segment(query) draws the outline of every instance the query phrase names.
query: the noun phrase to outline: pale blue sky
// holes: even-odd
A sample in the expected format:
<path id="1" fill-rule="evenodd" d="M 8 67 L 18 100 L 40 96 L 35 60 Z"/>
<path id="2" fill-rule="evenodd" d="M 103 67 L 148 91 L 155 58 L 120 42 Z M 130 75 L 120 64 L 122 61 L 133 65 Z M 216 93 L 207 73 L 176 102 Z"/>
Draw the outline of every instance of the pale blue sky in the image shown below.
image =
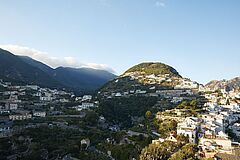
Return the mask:
<path id="1" fill-rule="evenodd" d="M 178 70 L 180 74 L 193 80 L 203 83 L 213 79 L 228 79 L 240 75 L 240 0 L 0 0 L 0 44 L 11 44 L 25 46 L 46 52 L 52 57 L 75 57 L 75 60 L 85 63 L 91 63 L 106 64 L 120 74 L 133 65 L 145 61 L 157 61 L 166 63 L 172 66 Z"/>

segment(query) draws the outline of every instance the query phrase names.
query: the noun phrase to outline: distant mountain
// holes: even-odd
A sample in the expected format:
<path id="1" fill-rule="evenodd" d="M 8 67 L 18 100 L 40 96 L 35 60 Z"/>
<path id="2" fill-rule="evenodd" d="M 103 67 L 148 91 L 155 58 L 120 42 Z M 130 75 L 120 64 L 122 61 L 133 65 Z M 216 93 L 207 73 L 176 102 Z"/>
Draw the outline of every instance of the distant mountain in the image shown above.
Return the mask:
<path id="1" fill-rule="evenodd" d="M 79 68 L 63 67 L 59 67 L 55 69 L 53 69 L 45 64 L 38 61 L 32 59 L 32 58 L 24 56 L 19 56 L 23 61 L 33 66 L 38 68 L 43 71 L 68 88 L 71 88 L 79 90 L 94 90 L 100 87 L 107 82 L 115 77 L 115 75 L 109 72 L 104 70 L 100 70 L 89 68 Z"/>
<path id="2" fill-rule="evenodd" d="M 38 68 L 31 65 L 23 61 L 18 57 L 7 51 L 0 49 L 0 76 L 2 79 L 6 79 L 15 81 L 20 82 L 26 82 L 30 84 L 36 84 L 49 87 L 52 86 L 58 87 L 62 85 L 61 84 L 55 80 L 49 75 L 43 71 Z"/>
<path id="3" fill-rule="evenodd" d="M 35 60 L 27 56 L 18 56 L 20 59 L 26 63 L 28 63 L 28 64 L 41 70 L 46 73 L 51 74 L 49 75 L 53 74 L 53 68 L 52 68 L 45 64 L 41 62 Z"/>
<path id="4" fill-rule="evenodd" d="M 235 90 L 240 90 L 240 77 L 235 77 L 237 78 L 234 78 L 230 80 L 215 80 L 211 81 L 205 85 L 205 87 L 210 89 L 213 90 L 225 89 L 231 91 L 229 90 L 237 89 Z"/>
<path id="5" fill-rule="evenodd" d="M 59 67 L 54 69 L 45 64 L 26 56 L 17 56 L 5 50 L 0 49 L 0 78 L 5 79 L 10 79 L 12 80 L 30 84 L 35 84 L 46 87 L 61 88 L 65 88 L 70 89 L 76 91 L 93 91 L 97 89 L 107 82 L 115 77 L 115 75 L 109 72 L 103 70 L 99 70 L 90 68 L 71 68 Z"/>
<path id="6" fill-rule="evenodd" d="M 111 81 L 104 85 L 101 90 L 102 92 L 109 91 L 117 91 L 143 89 L 149 89 L 149 87 L 154 87 L 157 89 L 168 89 L 173 88 L 181 83 L 181 80 L 183 80 L 182 76 L 172 67 L 168 65 L 161 63 L 156 63 L 151 62 L 147 63 L 141 63 L 132 67 L 129 69 L 123 74 Z"/>
<path id="7" fill-rule="evenodd" d="M 66 86 L 69 87 L 78 88 L 76 89 L 83 90 L 87 89 L 90 90 L 94 90 L 100 87 L 107 82 L 115 77 L 115 75 L 109 72 L 103 70 L 99 70 L 88 68 L 75 68 L 63 67 L 59 67 L 54 70 L 53 77 L 60 82 Z"/>

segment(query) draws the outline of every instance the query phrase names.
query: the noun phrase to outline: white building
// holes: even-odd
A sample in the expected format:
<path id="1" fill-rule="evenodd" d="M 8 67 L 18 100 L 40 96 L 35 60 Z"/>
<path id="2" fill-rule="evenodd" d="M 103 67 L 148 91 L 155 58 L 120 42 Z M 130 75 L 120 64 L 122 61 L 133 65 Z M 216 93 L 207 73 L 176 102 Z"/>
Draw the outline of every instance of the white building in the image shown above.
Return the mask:
<path id="1" fill-rule="evenodd" d="M 52 97 L 48 96 L 41 96 L 40 99 L 40 101 L 52 101 L 54 99 Z"/>
<path id="2" fill-rule="evenodd" d="M 16 103 L 6 103 L 5 105 L 5 109 L 8 110 L 17 110 L 18 108 L 18 104 Z"/>
<path id="3" fill-rule="evenodd" d="M 195 89 L 199 87 L 198 84 L 199 83 L 193 82 L 192 81 L 188 79 L 184 79 L 180 81 L 180 84 L 175 86 L 174 88 L 177 89 Z"/>
<path id="4" fill-rule="evenodd" d="M 136 94 L 146 94 L 147 92 L 148 91 L 142 90 L 136 90 Z"/>
<path id="5" fill-rule="evenodd" d="M 223 151 L 230 151 L 232 149 L 232 145 L 231 145 L 232 143 L 230 139 L 228 137 L 224 132 L 220 131 L 220 132 L 215 135 L 216 134 L 211 134 L 209 131 L 209 134 L 205 134 L 203 138 L 202 136 L 199 140 L 199 146 L 204 150 L 217 150 L 221 149 Z"/>
<path id="6" fill-rule="evenodd" d="M 89 103 L 85 102 L 86 103 L 83 103 L 80 105 L 76 107 L 76 110 L 80 111 L 85 110 L 89 110 L 89 109 L 97 107 L 98 106 L 93 103 Z"/>
<path id="7" fill-rule="evenodd" d="M 84 95 L 82 99 L 82 101 L 85 101 L 93 99 L 92 98 L 92 96 L 90 95 Z"/>
<path id="8" fill-rule="evenodd" d="M 183 135 L 189 138 L 189 142 L 191 143 L 195 143 L 196 145 L 197 141 L 198 134 L 198 130 L 200 127 L 200 122 L 198 118 L 196 117 L 187 117 L 184 122 L 180 123 L 178 123 L 177 130 L 177 134 L 179 135 Z"/>
<path id="9" fill-rule="evenodd" d="M 9 119 L 12 120 L 22 120 L 31 119 L 32 117 L 32 115 L 27 113 L 25 114 L 19 114 L 9 115 Z"/>
<path id="10" fill-rule="evenodd" d="M 86 145 L 86 147 L 87 149 L 90 145 L 90 140 L 88 139 L 82 139 L 81 141 L 81 145 Z"/>
<path id="11" fill-rule="evenodd" d="M 67 99 L 63 98 L 59 100 L 61 103 L 68 103 L 70 101 Z"/>
<path id="12" fill-rule="evenodd" d="M 33 114 L 33 116 L 38 117 L 46 117 L 46 112 L 42 111 L 34 111 Z"/>
<path id="13" fill-rule="evenodd" d="M 121 97 L 122 95 L 122 94 L 118 92 L 118 93 L 115 94 L 115 97 Z"/>
<path id="14" fill-rule="evenodd" d="M 171 101 L 173 103 L 178 103 L 182 101 L 183 101 L 184 98 L 182 97 L 173 97 Z"/>
<path id="15" fill-rule="evenodd" d="M 33 96 L 37 96 L 38 97 L 42 96 L 42 93 L 40 92 L 36 92 L 38 93 L 33 94 Z"/>
<path id="16" fill-rule="evenodd" d="M 36 85 L 27 85 L 26 87 L 31 89 L 34 90 L 38 90 L 40 87 Z"/>
<path id="17" fill-rule="evenodd" d="M 82 97 L 77 97 L 76 96 L 75 101 L 79 101 L 82 100 Z"/>
<path id="18" fill-rule="evenodd" d="M 82 106 L 85 108 L 91 108 L 95 106 L 94 103 L 82 103 Z"/>
<path id="19" fill-rule="evenodd" d="M 10 136 L 11 135 L 12 127 L 12 123 L 8 121 L 1 121 L 0 124 L 0 138 Z"/>

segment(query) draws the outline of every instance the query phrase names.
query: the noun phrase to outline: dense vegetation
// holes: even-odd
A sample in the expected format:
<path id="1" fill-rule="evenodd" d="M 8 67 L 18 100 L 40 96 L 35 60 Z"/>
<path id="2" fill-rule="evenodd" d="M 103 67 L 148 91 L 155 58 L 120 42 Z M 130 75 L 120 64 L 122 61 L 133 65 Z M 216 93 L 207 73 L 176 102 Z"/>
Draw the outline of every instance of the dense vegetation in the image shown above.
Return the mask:
<path id="1" fill-rule="evenodd" d="M 191 116 L 196 116 L 198 112 L 199 113 L 204 112 L 204 111 L 201 105 L 200 106 L 196 100 L 191 100 L 193 101 L 183 101 L 175 108 L 184 110 L 185 113 L 189 113 L 186 115 Z"/>
<path id="2" fill-rule="evenodd" d="M 86 132 L 80 132 L 77 130 L 69 129 L 65 129 L 57 127 L 40 127 L 38 128 L 30 128 L 25 130 L 20 134 L 15 135 L 11 139 L 0 139 L 0 152 L 1 158 L 5 159 L 7 156 L 11 155 L 18 154 L 19 159 L 25 160 L 31 159 L 36 160 L 41 159 L 45 159 L 44 156 L 48 154 L 48 159 L 55 159 L 58 157 L 62 157 L 65 155 L 70 154 L 75 157 L 80 158 L 92 160 L 93 159 L 100 159 L 105 160 L 107 157 L 96 152 L 96 150 L 86 150 L 86 146 L 81 145 L 81 140 L 85 138 L 91 139 L 91 144 L 96 145 L 104 139 L 109 136 L 109 134 L 99 130 L 94 129 L 90 129 Z M 24 154 L 26 152 L 31 154 Z M 10 147 L 14 145 L 14 148 Z"/>
<path id="3" fill-rule="evenodd" d="M 102 115 L 107 118 L 107 120 L 113 123 L 118 124 L 123 124 L 121 125 L 125 127 L 129 127 L 132 125 L 131 121 L 131 117 L 136 116 L 140 117 L 145 115 L 145 113 L 155 105 L 157 101 L 157 97 L 150 97 L 132 96 L 128 98 L 115 98 L 108 100 L 108 99 L 100 101 L 99 109 L 98 111 L 100 115 Z"/>
<path id="4" fill-rule="evenodd" d="M 142 72 L 142 71 L 146 73 L 147 74 L 153 74 L 157 75 L 162 74 L 170 74 L 170 76 L 175 76 L 180 77 L 180 76 L 176 70 L 170 66 L 167 65 L 162 63 L 143 63 L 136 65 L 131 68 L 124 73 L 132 72 L 136 72 L 137 71 Z"/>
<path id="5" fill-rule="evenodd" d="M 197 153 L 198 149 L 197 145 L 192 144 L 176 143 L 169 141 L 165 141 L 165 142 L 158 144 L 151 144 L 143 149 L 140 156 L 140 160 L 181 160 L 195 160 L 198 158 L 194 156 Z"/>
<path id="6" fill-rule="evenodd" d="M 6 91 L 6 87 L 5 89 L 4 87 L 0 85 L 0 92 Z"/>

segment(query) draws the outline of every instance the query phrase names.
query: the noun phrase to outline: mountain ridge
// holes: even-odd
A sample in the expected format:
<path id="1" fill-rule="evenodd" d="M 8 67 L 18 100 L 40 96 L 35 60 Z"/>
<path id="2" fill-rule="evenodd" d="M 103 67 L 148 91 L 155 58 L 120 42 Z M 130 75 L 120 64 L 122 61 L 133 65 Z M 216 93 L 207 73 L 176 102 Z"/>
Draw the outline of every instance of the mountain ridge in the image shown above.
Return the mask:
<path id="1" fill-rule="evenodd" d="M 26 82 L 30 84 L 36 84 L 48 87 L 64 88 L 68 88 L 76 90 L 95 90 L 101 87 L 101 90 L 105 90 L 110 89 L 117 90 L 121 88 L 130 88 L 135 85 L 136 86 L 140 85 L 145 86 L 154 84 L 158 84 L 161 89 L 173 88 L 179 85 L 184 78 L 178 73 L 176 69 L 166 64 L 158 62 L 146 62 L 140 63 L 131 67 L 127 70 L 121 75 L 117 77 L 113 74 L 107 71 L 89 68 L 84 68 L 58 67 L 54 69 L 47 65 L 43 63 L 33 59 L 27 56 L 19 56 L 15 55 L 8 51 L 4 50 L 0 48 L 0 75 L 2 78 L 14 81 Z M 212 90 L 217 90 L 227 88 L 227 90 L 237 89 L 240 90 L 240 77 L 236 77 L 229 80 L 212 80 L 203 86 Z M 190 78 L 188 82 L 191 82 Z"/>
<path id="2" fill-rule="evenodd" d="M 57 87 L 60 85 L 48 75 L 44 72 L 35 67 L 31 66 L 31 65 L 26 63 L 19 58 L 13 54 L 5 50 L 0 49 L 0 73 L 1 77 L 14 80 L 17 81 L 24 82 L 28 82 L 31 84 L 37 84 L 41 85 L 48 84 L 45 86 L 51 86 L 53 85 Z"/>
<path id="3" fill-rule="evenodd" d="M 238 77 L 237 77 L 227 80 L 226 79 L 220 80 L 213 80 L 207 83 L 205 86 L 206 87 L 212 90 L 217 90 L 222 89 L 231 90 L 235 89 L 240 90 L 240 76 Z"/>
<path id="4" fill-rule="evenodd" d="M 115 77 L 115 75 L 107 71 L 89 68 L 82 68 L 60 67 L 54 69 L 43 63 L 33 59 L 27 56 L 19 56 L 15 55 L 8 51 L 0 49 L 0 76 L 5 79 L 10 79 L 25 83 L 31 84 L 35 84 L 46 87 L 59 88 L 65 88 L 76 91 L 93 91 L 97 89 L 107 82 L 111 79 Z"/>

